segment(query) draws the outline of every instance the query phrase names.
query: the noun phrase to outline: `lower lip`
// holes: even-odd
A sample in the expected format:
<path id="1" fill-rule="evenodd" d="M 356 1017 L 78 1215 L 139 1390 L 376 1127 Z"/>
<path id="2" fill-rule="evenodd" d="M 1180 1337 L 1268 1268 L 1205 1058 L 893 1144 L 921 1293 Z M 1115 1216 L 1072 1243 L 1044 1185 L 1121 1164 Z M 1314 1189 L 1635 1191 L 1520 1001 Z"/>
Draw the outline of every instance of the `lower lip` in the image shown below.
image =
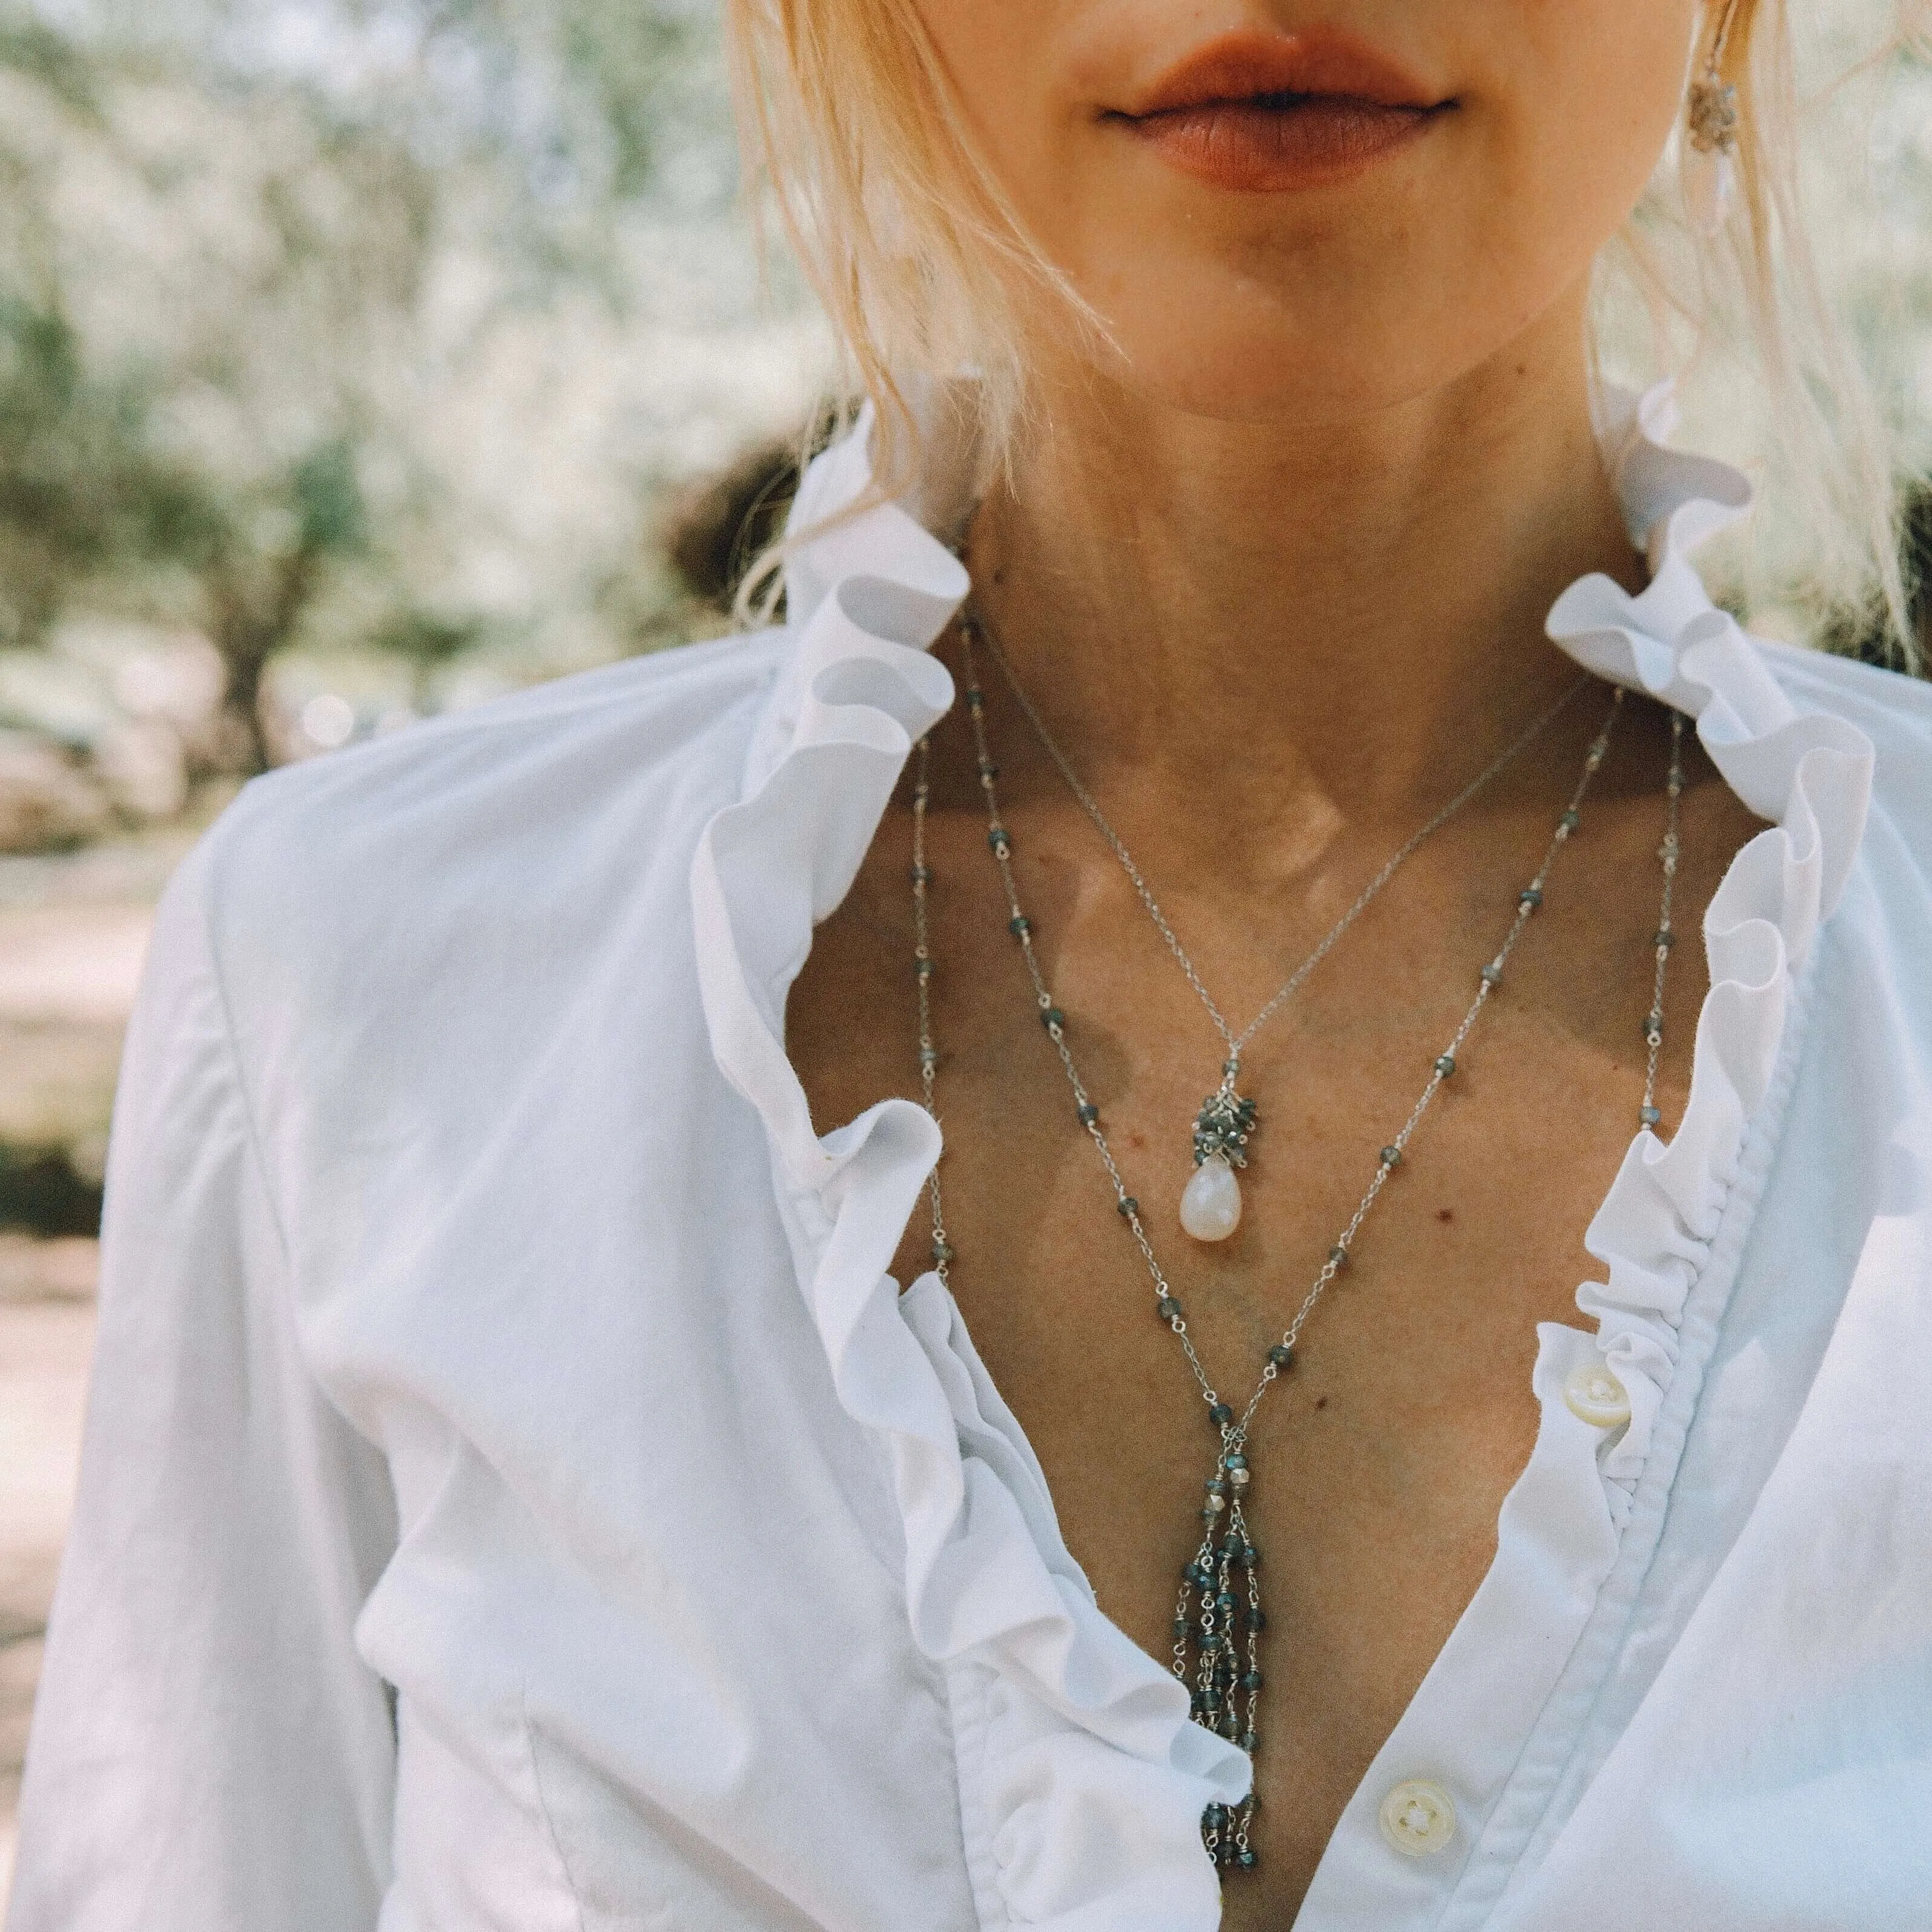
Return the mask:
<path id="1" fill-rule="evenodd" d="M 1279 106 L 1256 100 L 1214 103 L 1126 119 L 1131 132 L 1176 169 L 1215 186 L 1246 193 L 1280 192 L 1337 182 L 1357 174 L 1408 145 L 1430 125 L 1438 110 L 1429 107 L 1387 105 L 1354 97 L 1320 94 L 1288 97 Z"/>

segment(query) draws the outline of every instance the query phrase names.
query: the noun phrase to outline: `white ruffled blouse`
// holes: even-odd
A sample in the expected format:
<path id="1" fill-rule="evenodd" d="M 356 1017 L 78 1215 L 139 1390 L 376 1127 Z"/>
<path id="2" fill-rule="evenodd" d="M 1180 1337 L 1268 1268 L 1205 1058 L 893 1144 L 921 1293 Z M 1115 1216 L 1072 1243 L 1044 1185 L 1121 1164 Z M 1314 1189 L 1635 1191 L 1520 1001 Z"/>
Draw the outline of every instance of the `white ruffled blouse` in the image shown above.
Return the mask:
<path id="1" fill-rule="evenodd" d="M 967 588 L 953 556 L 899 507 L 839 523 L 795 560 L 786 628 L 621 664 L 259 782 L 187 862 L 166 898 L 128 1049 L 110 1163 L 100 1342 L 80 1489 L 28 1756 L 12 1932 L 1207 1932 L 1220 1912 L 1200 1814 L 1246 1789 L 1246 1760 L 1190 1720 L 1182 1687 L 1105 1616 L 1061 1540 L 1040 1467 L 934 1276 L 902 1289 L 886 1271 L 940 1142 L 926 1114 L 898 1098 L 820 1135 L 783 1048 L 784 1001 L 820 920 L 848 891 L 912 742 L 952 701 L 948 674 L 926 652 Z M 1764 830 L 1736 856 L 1704 921 L 1710 971 L 1685 1118 L 1670 1142 L 1639 1132 L 1590 1229 L 1582 1325 L 1541 1328 L 1534 1453 L 1503 1506 L 1495 1563 L 1340 1821 L 1296 1923 L 1302 1932 L 1911 1930 L 1932 1912 L 1932 687 L 1750 638 L 1707 598 L 1687 553 L 1747 502 L 1734 472 L 1663 447 L 1660 396 L 1624 410 L 1610 453 L 1653 580 L 1638 596 L 1592 576 L 1558 599 L 1550 634 L 1582 664 L 1678 707 Z M 862 434 L 814 464 L 799 514 L 818 518 L 865 488 Z M 1628 1424 L 1593 1426 L 1565 1398 L 1576 1370 L 1606 1362 L 1630 1398 Z M 1418 1779 L 1436 1788 L 1423 1831 L 1382 1822 L 1390 1792 Z"/>

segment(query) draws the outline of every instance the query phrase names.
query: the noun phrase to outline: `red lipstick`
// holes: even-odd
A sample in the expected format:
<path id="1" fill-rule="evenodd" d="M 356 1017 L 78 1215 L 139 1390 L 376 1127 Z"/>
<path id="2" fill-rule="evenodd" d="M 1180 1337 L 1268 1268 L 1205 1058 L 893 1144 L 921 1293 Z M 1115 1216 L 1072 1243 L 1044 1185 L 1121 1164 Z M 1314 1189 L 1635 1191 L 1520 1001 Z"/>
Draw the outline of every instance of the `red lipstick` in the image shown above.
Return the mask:
<path id="1" fill-rule="evenodd" d="M 1425 84 L 1376 49 L 1333 31 L 1290 35 L 1243 29 L 1216 36 L 1160 76 L 1128 105 L 1106 114 L 1172 166 L 1210 184 L 1244 192 L 1278 192 L 1330 183 L 1351 176 L 1409 144 L 1455 103 L 1432 95 Z"/>

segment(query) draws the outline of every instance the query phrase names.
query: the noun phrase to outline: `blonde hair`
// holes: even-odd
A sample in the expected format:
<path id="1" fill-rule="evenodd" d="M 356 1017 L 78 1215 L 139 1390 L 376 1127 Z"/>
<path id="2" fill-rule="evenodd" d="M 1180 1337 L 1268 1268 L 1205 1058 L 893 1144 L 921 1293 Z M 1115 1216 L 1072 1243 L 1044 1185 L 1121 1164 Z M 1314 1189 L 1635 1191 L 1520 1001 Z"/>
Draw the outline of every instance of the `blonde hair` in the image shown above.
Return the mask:
<path id="1" fill-rule="evenodd" d="M 914 482 L 918 459 L 911 394 L 929 390 L 974 418 L 965 424 L 988 461 L 997 461 L 1026 404 L 1026 321 L 1046 294 L 1076 327 L 1102 327 L 1028 232 L 976 146 L 914 0 L 727 0 L 728 40 L 748 178 L 770 191 L 790 241 L 832 321 L 853 387 L 875 404 L 878 492 L 895 495 Z M 1762 535 L 1722 560 L 1732 599 L 1748 608 L 1800 598 L 1812 624 L 1865 638 L 1880 634 L 1897 661 L 1915 656 L 1900 556 L 1898 460 L 1844 324 L 1826 297 L 1799 213 L 1797 93 L 1787 0 L 1735 0 L 1721 68 L 1739 95 L 1738 206 L 1714 243 L 1694 241 L 1665 168 L 1600 263 L 1592 359 L 1684 364 L 1689 387 L 1706 370 L 1748 372 L 1762 401 L 1756 469 L 1768 487 L 1780 561 L 1768 557 Z M 1702 73 L 1724 6 L 1708 0 L 1693 59 Z M 740 592 L 742 610 L 775 557 Z"/>

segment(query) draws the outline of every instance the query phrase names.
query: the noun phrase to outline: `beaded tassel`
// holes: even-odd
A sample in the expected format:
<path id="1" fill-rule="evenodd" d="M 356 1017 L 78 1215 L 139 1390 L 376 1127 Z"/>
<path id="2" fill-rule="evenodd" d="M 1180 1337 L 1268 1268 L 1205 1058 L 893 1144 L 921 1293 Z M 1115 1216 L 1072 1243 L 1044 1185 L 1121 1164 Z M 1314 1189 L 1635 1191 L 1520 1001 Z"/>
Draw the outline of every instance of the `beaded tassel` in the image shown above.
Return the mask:
<path id="1" fill-rule="evenodd" d="M 1224 1447 L 1214 1474 L 1206 1483 L 1201 1544 L 1184 1572 L 1174 1625 L 1173 1669 L 1190 1692 L 1190 1712 L 1196 1720 L 1252 1756 L 1257 1748 L 1259 1697 L 1264 1684 L 1259 1658 L 1261 1634 L 1266 1625 L 1259 1586 L 1260 1552 L 1250 1531 L 1243 1505 L 1251 1473 L 1243 1450 Z M 1248 1839 L 1255 1804 L 1252 1796 L 1237 1805 L 1210 1804 L 1203 1817 L 1204 1840 L 1216 1865 L 1252 1870 L 1258 1860 Z M 1242 1441 L 1231 1418 L 1221 1424 L 1226 1443 Z"/>

